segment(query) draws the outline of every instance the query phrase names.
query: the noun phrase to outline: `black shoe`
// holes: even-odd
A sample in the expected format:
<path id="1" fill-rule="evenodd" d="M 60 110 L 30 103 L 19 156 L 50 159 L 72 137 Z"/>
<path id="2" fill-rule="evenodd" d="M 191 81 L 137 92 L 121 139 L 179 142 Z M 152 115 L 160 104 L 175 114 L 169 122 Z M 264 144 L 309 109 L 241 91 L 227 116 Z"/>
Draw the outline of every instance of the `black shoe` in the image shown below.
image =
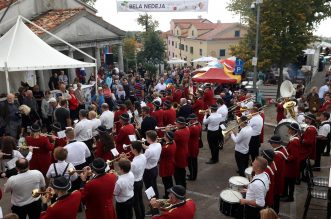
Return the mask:
<path id="1" fill-rule="evenodd" d="M 214 164 L 218 162 L 211 160 L 210 160 L 205 163 L 207 164 Z"/>

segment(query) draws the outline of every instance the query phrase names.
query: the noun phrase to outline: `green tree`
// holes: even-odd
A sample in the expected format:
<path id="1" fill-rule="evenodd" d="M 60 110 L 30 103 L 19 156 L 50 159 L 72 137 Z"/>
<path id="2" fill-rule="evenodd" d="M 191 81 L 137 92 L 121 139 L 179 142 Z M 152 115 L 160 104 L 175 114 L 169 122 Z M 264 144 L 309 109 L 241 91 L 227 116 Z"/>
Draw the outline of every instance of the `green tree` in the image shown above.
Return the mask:
<path id="1" fill-rule="evenodd" d="M 143 14 L 140 14 L 138 18 L 137 19 L 137 23 L 142 26 L 144 27 L 145 31 L 145 32 L 154 31 L 155 31 L 157 27 L 158 29 L 159 23 L 160 22 L 153 20 L 152 15 L 148 15 L 147 13 Z"/>
<path id="2" fill-rule="evenodd" d="M 133 36 L 131 37 L 125 37 L 123 40 L 123 50 L 124 62 L 126 66 L 126 70 L 127 72 L 129 68 L 134 69 L 135 69 L 136 63 L 136 40 Z"/>
<path id="3" fill-rule="evenodd" d="M 308 44 L 314 40 L 313 31 L 317 24 L 324 19 L 331 15 L 331 0 L 293 0 L 289 1 L 285 0 L 264 0 L 261 6 L 261 19 L 258 68 L 267 69 L 271 64 L 276 64 L 280 70 L 277 97 L 280 95 L 279 89 L 283 78 L 283 70 L 284 66 L 292 62 L 296 61 L 297 56 L 301 54 L 302 50 L 306 48 Z M 228 9 L 241 15 L 245 24 L 248 26 L 248 33 L 240 44 L 241 48 L 233 47 L 233 55 L 247 58 L 246 61 L 251 59 L 254 54 L 254 49 L 256 29 L 256 12 L 251 10 L 252 0 L 231 0 Z"/>
<path id="4" fill-rule="evenodd" d="M 80 0 L 83 2 L 91 6 L 94 6 L 96 1 L 97 0 Z"/>

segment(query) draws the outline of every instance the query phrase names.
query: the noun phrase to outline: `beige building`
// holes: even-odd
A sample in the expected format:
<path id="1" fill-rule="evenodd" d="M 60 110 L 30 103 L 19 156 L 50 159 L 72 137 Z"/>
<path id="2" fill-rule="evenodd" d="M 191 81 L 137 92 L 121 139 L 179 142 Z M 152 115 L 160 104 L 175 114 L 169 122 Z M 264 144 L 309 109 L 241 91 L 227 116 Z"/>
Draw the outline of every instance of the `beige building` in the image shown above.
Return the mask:
<path id="1" fill-rule="evenodd" d="M 173 19 L 170 23 L 170 31 L 167 32 L 167 53 L 168 59 L 173 58 L 180 58 L 188 61 L 192 61 L 202 56 L 212 56 L 216 58 L 222 58 L 229 57 L 229 46 L 232 45 L 238 44 L 241 39 L 247 32 L 244 26 L 243 26 L 238 23 L 213 23 L 206 19 L 201 18 L 197 19 Z"/>

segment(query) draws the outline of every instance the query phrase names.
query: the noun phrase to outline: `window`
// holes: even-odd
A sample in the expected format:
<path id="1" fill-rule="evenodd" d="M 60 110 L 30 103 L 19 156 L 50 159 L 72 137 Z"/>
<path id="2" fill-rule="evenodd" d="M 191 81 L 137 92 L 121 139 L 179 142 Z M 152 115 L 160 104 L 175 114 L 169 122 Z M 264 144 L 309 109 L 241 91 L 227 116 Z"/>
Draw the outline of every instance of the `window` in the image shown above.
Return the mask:
<path id="1" fill-rule="evenodd" d="M 177 41 L 175 44 L 175 48 L 177 48 Z"/>
<path id="2" fill-rule="evenodd" d="M 169 46 L 171 43 L 170 39 L 168 42 Z"/>
<path id="3" fill-rule="evenodd" d="M 220 55 L 218 56 L 222 57 L 225 56 L 225 49 L 220 49 Z"/>
<path id="4" fill-rule="evenodd" d="M 193 47 L 191 45 L 190 49 L 190 53 L 193 54 Z"/>
<path id="5" fill-rule="evenodd" d="M 180 44 L 179 47 L 180 50 L 184 50 L 184 44 Z"/>
<path id="6" fill-rule="evenodd" d="M 235 31 L 235 37 L 240 37 L 240 30 L 236 30 L 238 31 Z"/>
<path id="7" fill-rule="evenodd" d="M 194 30 L 192 30 L 192 38 L 194 35 Z"/>
<path id="8" fill-rule="evenodd" d="M 179 35 L 179 31 L 177 29 L 177 37 Z"/>
<path id="9" fill-rule="evenodd" d="M 199 52 L 199 53 L 201 57 L 203 52 L 201 48 Z"/>
<path id="10" fill-rule="evenodd" d="M 188 50 L 188 46 L 186 44 L 185 49 L 186 53 Z"/>
<path id="11" fill-rule="evenodd" d="M 172 53 L 172 57 L 174 57 L 174 53 Z"/>
<path id="12" fill-rule="evenodd" d="M 174 46 L 174 41 L 172 41 L 172 46 Z"/>

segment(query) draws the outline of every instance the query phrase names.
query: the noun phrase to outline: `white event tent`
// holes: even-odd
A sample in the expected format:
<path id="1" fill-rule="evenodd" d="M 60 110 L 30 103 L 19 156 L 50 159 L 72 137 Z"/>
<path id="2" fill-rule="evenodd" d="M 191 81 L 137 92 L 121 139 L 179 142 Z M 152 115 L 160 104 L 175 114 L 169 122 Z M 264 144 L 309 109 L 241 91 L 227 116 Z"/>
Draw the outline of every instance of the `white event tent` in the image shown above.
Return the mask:
<path id="1" fill-rule="evenodd" d="M 39 28 L 56 38 L 62 42 L 86 55 L 87 54 L 66 42 L 26 19 L 20 16 L 19 16 L 15 25 L 5 34 L 0 39 L 0 72 L 5 72 L 5 81 L 8 94 L 10 91 L 9 74 L 13 74 L 17 75 L 25 71 L 52 69 L 74 68 L 87 67 L 96 67 L 96 63 L 89 63 L 76 60 L 65 55 L 50 46 L 35 34 L 23 23 L 22 19 Z M 11 77 L 11 80 L 18 80 L 16 78 Z M 94 57 L 89 57 L 94 60 Z M 3 81 L 0 77 L 0 82 Z"/>

